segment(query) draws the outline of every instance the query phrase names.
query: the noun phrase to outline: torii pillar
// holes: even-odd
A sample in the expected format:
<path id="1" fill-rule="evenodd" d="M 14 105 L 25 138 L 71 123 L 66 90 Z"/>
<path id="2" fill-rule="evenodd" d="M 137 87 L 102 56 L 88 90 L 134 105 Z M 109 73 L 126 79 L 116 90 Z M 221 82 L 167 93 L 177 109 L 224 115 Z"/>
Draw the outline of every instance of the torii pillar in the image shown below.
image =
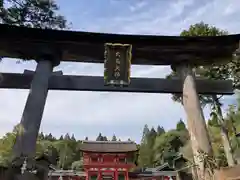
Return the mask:
<path id="1" fill-rule="evenodd" d="M 13 150 L 13 167 L 23 167 L 24 162 L 30 167 L 35 164 L 34 161 L 36 150 L 36 143 L 38 135 L 43 114 L 48 92 L 49 79 L 52 74 L 54 66 L 58 65 L 61 61 L 55 62 L 57 61 L 45 60 L 40 60 L 37 65 L 36 70 L 34 74 L 29 92 L 21 120 L 19 125 L 18 132 L 15 144 Z"/>
<path id="2" fill-rule="evenodd" d="M 195 78 L 194 74 L 192 70 L 192 67 L 188 65 L 178 65 L 175 69 L 180 76 L 183 81 L 183 86 L 182 101 L 187 117 L 187 121 L 188 129 L 190 136 L 191 142 L 194 158 L 194 162 L 196 165 L 196 174 L 199 180 L 205 180 L 204 177 L 208 176 L 206 173 L 203 162 L 199 159 L 200 151 L 202 151 L 208 154 L 209 155 L 213 155 L 213 152 L 207 128 L 202 109 L 200 104 L 199 97 L 199 96 L 196 89 Z"/>

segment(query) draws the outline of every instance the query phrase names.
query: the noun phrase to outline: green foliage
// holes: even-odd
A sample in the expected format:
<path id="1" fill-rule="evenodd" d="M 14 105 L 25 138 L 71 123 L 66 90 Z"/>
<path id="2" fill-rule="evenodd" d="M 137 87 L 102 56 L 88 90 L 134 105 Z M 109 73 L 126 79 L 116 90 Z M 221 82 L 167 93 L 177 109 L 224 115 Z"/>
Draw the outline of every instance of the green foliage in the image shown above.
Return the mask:
<path id="1" fill-rule="evenodd" d="M 74 134 L 72 134 L 71 139 L 73 142 L 76 141 Z"/>
<path id="2" fill-rule="evenodd" d="M 203 77 L 205 78 L 219 80 L 223 80 L 230 79 L 234 81 L 234 85 L 237 86 L 239 83 L 240 72 L 239 69 L 240 65 L 240 61 L 234 60 L 229 59 L 227 64 L 212 64 L 208 66 L 204 66 L 196 67 L 195 71 L 197 76 Z M 229 33 L 228 32 L 209 25 L 202 22 L 189 26 L 191 27 L 187 30 L 185 30 L 179 35 L 184 36 L 219 36 L 226 35 Z M 212 96 L 200 95 L 199 94 L 200 101 L 203 107 L 204 106 L 208 104 L 212 104 L 214 100 L 213 100 Z M 174 94 L 172 98 L 174 101 L 181 102 L 182 98 L 180 94 Z M 177 76 L 176 72 L 173 72 L 167 76 L 167 78 L 171 78 L 172 77 Z"/>
<path id="3" fill-rule="evenodd" d="M 58 139 L 51 134 L 52 133 L 46 134 L 41 133 L 43 132 L 39 133 L 38 139 L 36 143 L 36 157 L 40 157 L 44 154 L 48 156 L 54 165 L 57 165 L 57 167 L 63 169 L 67 169 L 82 170 L 82 155 L 80 152 L 79 148 L 82 142 L 83 141 L 76 140 L 73 134 L 70 136 L 68 133 L 63 136 L 62 134 L 59 139 Z M 16 137 L 16 135 L 19 129 L 19 126 L 17 125 L 12 132 L 8 133 L 0 139 L 0 165 L 6 165 L 11 162 L 12 150 Z M 107 136 L 102 136 L 104 141 L 106 137 Z M 114 139 L 117 139 L 116 135 Z M 137 157 L 133 157 L 134 159 Z M 56 159 L 58 159 L 57 163 Z"/>
<path id="4" fill-rule="evenodd" d="M 183 36 L 214 36 L 227 35 L 228 33 L 227 31 L 221 30 L 213 26 L 211 26 L 207 24 L 203 23 L 205 22 L 201 22 L 190 26 L 188 30 L 186 30 L 182 31 L 180 35 Z"/>
<path id="5" fill-rule="evenodd" d="M 208 125 L 208 129 L 210 137 L 212 144 L 213 150 L 215 157 L 215 158 L 217 162 L 220 167 L 224 167 L 227 166 L 227 161 L 224 150 L 222 141 L 221 136 L 220 130 L 218 126 L 216 127 L 214 123 L 212 127 L 209 123 Z"/>
<path id="6" fill-rule="evenodd" d="M 11 161 L 12 155 L 12 150 L 14 143 L 16 139 L 16 133 L 7 133 L 0 141 L 0 163 L 5 166 Z"/>
<path id="7" fill-rule="evenodd" d="M 185 142 L 184 145 L 185 146 L 180 147 L 179 150 L 180 154 L 182 154 L 184 158 L 186 158 L 188 161 L 193 162 L 193 153 L 191 145 L 191 141 L 189 140 Z"/>
<path id="8" fill-rule="evenodd" d="M 140 143 L 140 148 L 138 162 L 139 166 L 144 167 L 150 167 L 163 164 L 163 163 L 167 162 L 171 165 L 173 163 L 173 159 L 179 155 L 179 150 L 189 139 L 188 131 L 187 130 L 184 123 L 180 122 L 178 127 L 180 128 L 176 129 L 165 132 L 165 130 L 160 126 L 157 127 L 157 131 L 153 128 L 152 127 L 150 131 L 147 125 L 144 126 L 141 144 Z"/>
<path id="9" fill-rule="evenodd" d="M 161 134 L 165 133 L 165 132 L 164 128 L 158 125 L 157 128 L 157 135 L 160 136 Z"/>
<path id="10" fill-rule="evenodd" d="M 83 169 L 83 161 L 81 160 L 77 160 L 79 161 L 74 161 L 72 164 L 71 169 L 73 170 L 82 171 Z"/>
<path id="11" fill-rule="evenodd" d="M 63 140 L 63 136 L 61 135 L 59 139 L 59 140 Z"/>
<path id="12" fill-rule="evenodd" d="M 58 13 L 59 9 L 55 0 L 0 0 L 0 23 L 2 23 L 12 25 L 31 27 L 37 28 L 48 29 L 66 29 L 67 27 L 67 22 L 64 16 L 63 16 Z M 18 63 L 22 62 L 19 59 Z M 2 57 L 0 57 L 0 62 L 2 59 Z"/>
<path id="13" fill-rule="evenodd" d="M 167 161 L 167 162 L 171 159 L 172 159 L 178 154 L 180 147 L 184 146 L 184 145 L 187 141 L 188 137 L 188 133 L 185 131 L 171 130 L 167 132 L 156 138 L 154 149 L 155 151 L 155 160 L 157 160 L 161 163 L 160 164 Z"/>
<path id="14" fill-rule="evenodd" d="M 153 167 L 157 165 L 161 165 L 167 161 L 171 166 L 173 164 L 173 160 L 181 154 L 192 163 L 193 156 L 192 153 L 191 145 L 188 132 L 182 120 L 180 120 L 176 125 L 176 129 L 165 131 L 160 125 L 156 128 L 162 131 L 159 131 L 152 127 L 149 131 L 148 125 L 145 125 L 143 129 L 142 143 L 138 145 L 139 149 L 139 156 L 133 157 L 138 163 L 139 167 Z M 40 156 L 44 153 L 49 155 L 53 157 L 59 156 L 58 162 L 56 163 L 58 168 L 80 170 L 82 170 L 82 155 L 79 150 L 79 146 L 81 145 L 81 141 L 75 139 L 74 135 L 66 134 L 57 139 L 51 134 L 46 134 L 40 133 L 38 138 L 37 145 L 37 156 Z M 226 156 L 225 156 L 221 139 L 221 136 L 219 128 L 209 123 L 208 127 L 211 140 L 213 146 L 216 163 L 220 166 L 227 166 Z M 11 151 L 15 140 L 18 127 L 15 127 L 13 132 L 6 134 L 0 141 L 0 163 L 3 165 L 7 165 L 11 158 Z M 237 127 L 237 131 L 240 131 L 240 116 L 238 116 L 240 109 L 237 105 L 235 108 L 229 108 L 226 119 L 232 118 L 235 126 Z M 239 149 L 237 145 L 234 145 L 234 153 L 239 157 Z M 231 143 L 234 144 L 235 142 L 234 135 L 231 131 L 230 135 Z M 229 123 L 229 128 L 231 128 L 231 123 Z M 105 137 L 100 133 L 101 137 Z M 186 162 L 186 166 L 188 165 Z"/>
<path id="15" fill-rule="evenodd" d="M 100 132 L 98 136 L 96 139 L 96 141 L 108 141 L 106 136 L 102 136 L 102 134 Z"/>
<path id="16" fill-rule="evenodd" d="M 182 119 L 180 119 L 176 126 L 176 128 L 178 131 L 182 131 L 186 130 L 186 126 L 184 122 L 183 123 Z"/>
<path id="17" fill-rule="evenodd" d="M 155 142 L 155 139 L 157 135 L 157 133 L 153 127 L 152 127 L 148 135 L 147 136 L 147 142 L 150 147 L 153 147 Z"/>
<path id="18" fill-rule="evenodd" d="M 117 141 L 117 139 L 115 135 L 115 133 L 112 138 L 112 141 Z"/>
<path id="19" fill-rule="evenodd" d="M 226 113 L 226 115 L 224 119 L 224 125 L 227 130 L 228 130 L 228 134 L 230 141 L 231 147 L 232 145 L 233 154 L 237 161 L 238 157 L 238 153 L 240 149 L 240 142 L 239 144 L 240 139 L 235 135 L 239 132 L 240 132 L 240 106 L 240 102 L 238 102 L 237 105 L 230 105 Z M 220 167 L 221 166 L 227 166 L 227 162 L 221 138 L 221 133 L 217 119 L 217 118 L 214 112 L 213 114 L 209 121 L 208 122 L 208 128 L 214 152 L 215 157 Z"/>
<path id="20" fill-rule="evenodd" d="M 58 29 L 62 29 L 66 28 L 66 21 L 64 17 L 58 14 L 59 8 L 57 5 L 55 0 L 48 0 L 44 1 L 36 0 L 1 0 L 0 5 L 1 11 L 0 16 L 0 20 L 4 23 L 14 25 L 18 25 L 30 27 L 45 28 Z"/>
<path id="21" fill-rule="evenodd" d="M 147 142 L 147 137 L 149 133 L 150 130 L 149 129 L 147 124 L 144 126 L 143 133 L 141 141 L 142 144 L 146 144 Z"/>
<path id="22" fill-rule="evenodd" d="M 150 128 L 152 129 L 150 131 L 147 124 L 146 124 L 143 129 L 143 133 L 141 143 L 140 149 L 139 151 L 138 164 L 143 167 L 152 167 L 153 165 L 154 156 L 154 152 L 153 148 L 155 143 L 155 139 L 157 135 L 157 133 L 154 128 Z"/>

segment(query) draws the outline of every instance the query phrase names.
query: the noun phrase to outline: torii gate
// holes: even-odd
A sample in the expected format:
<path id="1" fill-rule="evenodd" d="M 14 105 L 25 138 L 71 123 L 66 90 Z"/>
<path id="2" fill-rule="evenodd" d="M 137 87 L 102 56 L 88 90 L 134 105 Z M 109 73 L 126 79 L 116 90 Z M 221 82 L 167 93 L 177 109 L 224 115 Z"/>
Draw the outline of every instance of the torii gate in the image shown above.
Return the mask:
<path id="1" fill-rule="evenodd" d="M 198 94 L 233 94 L 232 81 L 196 79 L 195 78 L 191 68 L 196 65 L 203 65 L 224 62 L 231 59 L 233 54 L 238 47 L 238 43 L 240 39 L 240 35 L 234 35 L 214 37 L 188 37 L 166 36 L 123 35 L 66 31 L 65 31 L 20 27 L 0 24 L 0 56 L 5 57 L 25 59 L 34 59 L 38 64 L 35 72 L 31 73 L 27 72 L 23 74 L 7 73 L 2 73 L 0 85 L 0 88 L 30 89 L 20 124 L 21 133 L 18 134 L 14 150 L 14 155 L 20 167 L 24 160 L 31 161 L 35 155 L 36 142 L 47 96 L 49 90 L 66 90 L 89 91 L 135 92 L 156 93 L 183 93 L 183 105 L 187 116 L 188 128 L 191 138 L 195 162 L 198 166 L 198 175 L 202 177 L 203 171 L 202 164 L 197 157 L 199 149 L 211 154 L 212 151 L 202 110 L 200 106 Z M 53 67 L 58 66 L 61 61 L 89 62 L 94 63 L 104 63 L 104 60 L 108 60 L 105 64 L 106 71 L 104 77 L 80 76 L 72 76 L 53 73 Z M 130 84 L 130 64 L 147 65 L 170 65 L 177 71 L 181 78 L 177 79 L 145 78 L 131 78 Z M 116 76 L 113 74 L 118 63 L 120 68 Z M 108 86 L 114 84 L 119 87 Z M 113 54 L 117 54 L 117 58 Z"/>

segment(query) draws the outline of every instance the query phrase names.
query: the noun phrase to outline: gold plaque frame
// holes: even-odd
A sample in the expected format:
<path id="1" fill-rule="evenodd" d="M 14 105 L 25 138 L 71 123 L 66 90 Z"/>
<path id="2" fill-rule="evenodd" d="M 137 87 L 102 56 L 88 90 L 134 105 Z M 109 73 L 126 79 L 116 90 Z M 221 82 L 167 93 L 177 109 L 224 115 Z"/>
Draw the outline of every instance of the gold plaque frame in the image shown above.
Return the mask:
<path id="1" fill-rule="evenodd" d="M 130 73 L 132 54 L 132 45 L 128 44 L 112 43 L 105 43 L 104 62 L 104 83 L 105 85 L 124 86 L 128 86 L 130 83 L 130 77 L 131 71 Z M 116 77 L 112 74 L 116 74 L 116 70 L 117 68 L 118 77 Z M 119 65 L 117 62 L 119 62 L 120 61 Z M 115 54 L 114 56 L 112 55 Z"/>

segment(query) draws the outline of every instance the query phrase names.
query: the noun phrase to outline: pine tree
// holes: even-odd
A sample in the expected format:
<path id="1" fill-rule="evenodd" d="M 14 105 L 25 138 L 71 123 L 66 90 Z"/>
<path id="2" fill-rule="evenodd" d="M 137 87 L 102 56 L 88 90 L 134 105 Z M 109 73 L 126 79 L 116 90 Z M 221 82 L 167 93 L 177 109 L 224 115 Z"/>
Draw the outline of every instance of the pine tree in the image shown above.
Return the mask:
<path id="1" fill-rule="evenodd" d="M 147 124 L 144 126 L 143 133 L 141 141 L 142 144 L 147 143 L 147 136 L 149 133 L 149 129 Z"/>
<path id="2" fill-rule="evenodd" d="M 115 135 L 115 133 L 112 138 L 112 141 L 117 141 L 117 139 Z"/>
<path id="3" fill-rule="evenodd" d="M 164 128 L 158 125 L 157 130 L 157 135 L 159 136 L 163 134 L 164 132 L 165 134 L 165 132 Z"/>
<path id="4" fill-rule="evenodd" d="M 186 126 L 184 122 L 183 123 L 182 119 L 180 119 L 177 124 L 176 126 L 176 130 L 181 131 L 186 130 Z"/>
<path id="5" fill-rule="evenodd" d="M 59 139 L 59 140 L 63 140 L 63 136 L 61 135 Z"/>
<path id="6" fill-rule="evenodd" d="M 72 141 L 76 141 L 75 136 L 74 138 L 74 134 L 72 134 L 71 139 Z"/>
<path id="7" fill-rule="evenodd" d="M 96 141 L 103 141 L 103 137 L 101 133 L 99 133 L 98 138 L 97 136 Z"/>
<path id="8" fill-rule="evenodd" d="M 42 140 L 44 140 L 44 135 L 42 131 L 39 135 L 39 139 Z"/>
<path id="9" fill-rule="evenodd" d="M 154 160 L 154 154 L 153 147 L 154 149 L 155 140 L 157 136 L 157 133 L 153 127 L 152 127 L 148 135 L 147 136 L 147 148 L 146 146 L 148 153 L 149 151 L 149 158 L 148 160 L 149 164 L 152 164 Z"/>
<path id="10" fill-rule="evenodd" d="M 54 139 L 51 133 L 47 134 L 49 135 L 45 135 L 44 139 L 47 140 L 52 141 Z"/>
<path id="11" fill-rule="evenodd" d="M 141 143 L 139 152 L 139 156 L 138 161 L 139 161 L 139 165 L 143 167 L 150 166 L 151 166 L 150 158 L 151 159 L 152 159 L 150 155 L 152 152 L 152 150 L 148 143 L 149 141 L 149 137 L 150 131 L 147 124 L 146 124 L 143 129 L 143 133 Z"/>
<path id="12" fill-rule="evenodd" d="M 154 148 L 153 147 L 155 140 L 155 139 L 157 135 L 157 133 L 153 127 L 152 127 L 148 135 L 147 136 L 147 143 L 150 148 Z"/>
<path id="13" fill-rule="evenodd" d="M 68 133 L 64 136 L 64 140 L 71 140 L 69 133 Z"/>

